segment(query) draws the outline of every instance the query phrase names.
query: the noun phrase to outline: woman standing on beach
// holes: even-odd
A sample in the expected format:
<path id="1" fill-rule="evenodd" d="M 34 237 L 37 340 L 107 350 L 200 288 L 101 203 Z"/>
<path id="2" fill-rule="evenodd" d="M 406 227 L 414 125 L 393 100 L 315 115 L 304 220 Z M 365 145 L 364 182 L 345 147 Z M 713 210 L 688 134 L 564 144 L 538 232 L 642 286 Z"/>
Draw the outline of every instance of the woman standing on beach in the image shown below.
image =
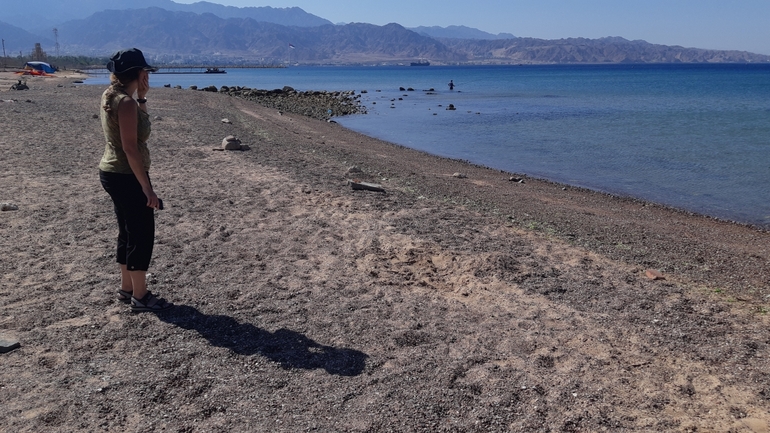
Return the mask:
<path id="1" fill-rule="evenodd" d="M 155 193 L 149 179 L 150 157 L 147 143 L 150 133 L 150 122 L 146 107 L 146 96 L 149 89 L 149 72 L 157 69 L 149 66 L 140 50 L 134 48 L 115 52 L 106 67 L 111 73 L 111 84 L 102 95 L 100 115 L 106 141 L 105 151 L 99 165 L 101 183 L 114 202 L 114 209 L 117 216 L 119 231 L 117 246 L 117 255 L 121 276 L 121 287 L 118 291 L 118 299 L 131 305 L 131 310 L 135 312 L 148 311 L 161 311 L 172 307 L 171 303 L 157 297 L 147 290 L 146 276 L 153 250 L 155 225 L 154 218 L 154 209 L 162 209 L 162 202 Z"/>

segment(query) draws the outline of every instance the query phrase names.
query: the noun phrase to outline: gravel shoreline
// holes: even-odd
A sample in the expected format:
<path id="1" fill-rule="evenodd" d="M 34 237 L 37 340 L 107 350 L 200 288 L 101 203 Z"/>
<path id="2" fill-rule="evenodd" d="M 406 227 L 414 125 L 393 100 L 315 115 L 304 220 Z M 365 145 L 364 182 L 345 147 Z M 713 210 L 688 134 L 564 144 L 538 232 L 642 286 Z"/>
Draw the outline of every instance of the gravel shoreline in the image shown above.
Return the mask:
<path id="1" fill-rule="evenodd" d="M 101 88 L 60 81 L 31 81 L 30 91 L 0 94 L 1 202 L 13 202 L 19 210 L 0 212 L 0 246 L 6 254 L 0 264 L 0 335 L 21 341 L 21 348 L 0 356 L 4 366 L 0 377 L 1 425 L 12 431 L 349 431 L 353 432 L 420 431 L 534 432 L 543 431 L 767 431 L 770 408 L 770 341 L 767 336 L 770 287 L 770 233 L 646 203 L 527 178 L 524 183 L 510 182 L 511 174 L 440 158 L 357 134 L 335 124 L 220 93 L 153 88 L 147 99 L 153 121 L 151 177 L 168 209 L 157 213 L 158 232 L 150 288 L 178 306 L 164 315 L 133 314 L 113 298 L 118 282 L 113 255 L 115 229 L 110 201 L 98 183 L 96 167 L 104 145 L 97 115 Z M 238 137 L 251 151 L 211 152 L 228 134 Z M 348 179 L 381 184 L 386 193 L 352 190 Z M 662 272 L 664 281 L 646 278 L 648 268 Z"/>

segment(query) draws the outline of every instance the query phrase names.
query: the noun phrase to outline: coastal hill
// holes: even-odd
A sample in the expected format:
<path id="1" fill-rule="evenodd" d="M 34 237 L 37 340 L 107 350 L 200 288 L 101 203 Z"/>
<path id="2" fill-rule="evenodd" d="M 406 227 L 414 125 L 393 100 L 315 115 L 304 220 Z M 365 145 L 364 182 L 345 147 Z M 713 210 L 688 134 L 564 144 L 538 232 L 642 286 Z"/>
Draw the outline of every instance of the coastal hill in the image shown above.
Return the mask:
<path id="1" fill-rule="evenodd" d="M 621 38 L 544 40 L 529 38 L 520 38 L 489 40 L 428 37 L 394 23 L 383 26 L 358 23 L 342 25 L 325 25 L 310 27 L 288 26 L 245 18 L 223 18 L 210 13 L 176 12 L 158 8 L 121 10 L 121 20 L 114 20 L 115 11 L 98 12 L 85 19 L 67 22 L 59 27 L 61 45 L 68 50 L 91 55 L 102 55 L 126 46 L 138 46 L 160 61 L 190 62 L 201 61 L 239 62 L 252 63 L 256 61 L 278 63 L 288 61 L 306 64 L 335 63 L 389 63 L 408 62 L 423 58 L 435 63 L 606 63 L 633 62 L 769 62 L 770 56 L 734 51 L 719 51 L 649 44 L 643 41 L 631 41 Z"/>
<path id="2" fill-rule="evenodd" d="M 278 61 L 288 59 L 312 63 L 339 62 L 360 62 L 427 57 L 455 62 L 465 60 L 464 56 L 453 51 L 437 40 L 417 34 L 397 24 L 381 26 L 357 23 L 342 26 L 328 25 L 313 27 L 292 27 L 240 18 L 223 19 L 212 14 L 197 14 L 189 12 L 173 12 L 157 8 L 122 11 L 121 21 L 110 20 L 113 11 L 99 12 L 86 19 L 68 22 L 60 27 L 61 43 L 69 49 L 88 54 L 108 53 L 125 46 L 138 46 L 151 55 L 159 56 L 168 55 L 192 58 L 217 58 L 229 61 L 236 59 Z"/>
<path id="3" fill-rule="evenodd" d="M 451 26 L 445 27 L 433 26 L 429 27 L 421 26 L 420 27 L 410 28 L 409 29 L 418 33 L 429 37 L 438 38 L 463 39 L 486 40 L 511 39 L 515 38 L 514 34 L 506 33 L 492 34 L 481 30 L 464 26 Z"/>
<path id="4" fill-rule="evenodd" d="M 26 2 L 4 2 L 0 21 L 11 23 L 33 33 L 44 35 L 51 39 L 51 29 L 67 21 L 87 18 L 95 13 L 107 10 L 123 10 L 156 7 L 171 11 L 192 12 L 200 14 L 209 13 L 225 18 L 251 18 L 257 21 L 265 21 L 290 26 L 318 26 L 332 23 L 325 19 L 308 13 L 300 8 L 246 7 L 240 8 L 203 1 L 190 4 L 177 3 L 171 0 L 36 0 L 33 4 Z"/>
<path id="5" fill-rule="evenodd" d="M 406 28 L 394 22 L 383 26 L 361 23 L 338 25 L 297 8 L 248 7 L 240 8 L 205 2 L 182 4 L 169 0 L 82 0 L 73 5 L 73 0 L 40 0 L 31 12 L 18 1 L 5 6 L 3 20 L 11 19 L 13 25 L 0 23 L 0 35 L 5 41 L 9 57 L 21 52 L 28 55 L 37 41 L 49 54 L 55 52 L 51 23 L 56 25 L 61 53 L 67 55 L 105 56 L 118 49 L 133 46 L 141 47 L 155 62 L 182 64 L 274 64 L 287 62 L 305 64 L 405 64 L 426 58 L 433 64 L 542 64 L 565 63 L 770 63 L 770 56 L 740 51 L 722 51 L 651 44 L 642 40 L 632 41 L 619 37 L 594 39 L 576 38 L 549 40 L 516 37 L 506 33 L 496 35 L 463 26 Z"/>
<path id="6" fill-rule="evenodd" d="M 53 46 L 52 37 L 45 38 L 34 34 L 26 30 L 8 23 L 0 21 L 0 35 L 3 40 L 3 45 L 7 56 L 12 57 L 16 57 L 20 51 L 27 54 L 35 45 L 35 43 L 40 43 L 49 46 Z"/>
<path id="7" fill-rule="evenodd" d="M 770 61 L 770 56 L 760 55 L 742 51 L 711 50 L 652 44 L 642 40 L 630 41 L 620 37 L 609 37 L 597 39 L 575 38 L 552 40 L 530 38 L 520 38 L 504 40 L 465 40 L 445 38 L 438 39 L 455 52 L 459 53 L 476 62 L 507 60 L 520 63 L 717 63 L 746 63 Z"/>

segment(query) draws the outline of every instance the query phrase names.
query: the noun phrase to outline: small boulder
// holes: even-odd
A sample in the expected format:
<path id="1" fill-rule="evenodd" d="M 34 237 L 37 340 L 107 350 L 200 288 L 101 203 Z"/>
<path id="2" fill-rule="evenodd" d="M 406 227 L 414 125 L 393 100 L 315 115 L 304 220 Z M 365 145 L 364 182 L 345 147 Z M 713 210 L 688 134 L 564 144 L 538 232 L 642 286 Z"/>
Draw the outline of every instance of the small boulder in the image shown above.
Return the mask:
<path id="1" fill-rule="evenodd" d="M 19 348 L 21 344 L 16 340 L 9 339 L 4 337 L 0 339 L 0 353 L 7 353 Z"/>
<path id="2" fill-rule="evenodd" d="M 0 211 L 14 211 L 18 210 L 18 206 L 15 205 L 10 203 L 0 203 Z"/>
<path id="3" fill-rule="evenodd" d="M 456 178 L 463 179 L 467 178 L 467 175 L 462 173 L 457 172 L 452 175 L 452 176 Z"/>
<path id="4" fill-rule="evenodd" d="M 226 150 L 242 150 L 242 148 L 241 141 L 235 137 L 231 135 L 223 139 L 222 143 L 222 147 Z"/>
<path id="5" fill-rule="evenodd" d="M 232 124 L 232 123 L 229 119 L 225 118 L 221 120 L 222 123 L 227 124 Z"/>

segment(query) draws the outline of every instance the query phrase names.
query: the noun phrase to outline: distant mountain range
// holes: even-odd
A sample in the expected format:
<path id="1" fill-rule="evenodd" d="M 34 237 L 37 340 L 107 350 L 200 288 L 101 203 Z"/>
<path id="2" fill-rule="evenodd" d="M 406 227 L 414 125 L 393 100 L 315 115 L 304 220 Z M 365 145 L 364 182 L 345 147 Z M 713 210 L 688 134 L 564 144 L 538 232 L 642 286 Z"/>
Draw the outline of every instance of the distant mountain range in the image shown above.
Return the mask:
<path id="1" fill-rule="evenodd" d="M 86 18 L 95 13 L 107 10 L 121 10 L 157 7 L 170 11 L 191 12 L 199 14 L 210 13 L 223 18 L 249 18 L 289 26 L 298 26 L 305 27 L 332 24 L 330 21 L 308 13 L 298 7 L 290 8 L 252 7 L 239 8 L 203 1 L 191 4 L 183 4 L 168 0 L 36 0 L 32 2 L 12 1 L 3 2 L 0 20 L 39 34 L 45 34 L 50 38 L 52 28 L 59 26 L 67 21 Z"/>
<path id="2" fill-rule="evenodd" d="M 237 59 L 280 61 L 288 60 L 316 63 L 340 62 L 368 62 L 386 59 L 406 59 L 427 57 L 457 61 L 465 59 L 436 40 L 408 30 L 397 24 L 382 26 L 356 23 L 343 26 L 327 25 L 312 27 L 293 27 L 241 18 L 224 19 L 210 14 L 197 14 L 190 12 L 173 12 L 157 8 L 121 11 L 121 20 L 114 20 L 115 11 L 99 12 L 86 19 L 71 21 L 60 26 L 60 43 L 71 50 L 91 55 L 112 52 L 125 46 L 136 46 L 164 61 L 174 60 L 175 56 L 190 56 L 219 58 L 225 61 Z"/>
<path id="3" fill-rule="evenodd" d="M 421 27 L 409 28 L 409 29 L 425 36 L 436 38 L 461 39 L 486 40 L 509 39 L 514 39 L 515 35 L 508 33 L 492 34 L 481 30 L 464 26 L 457 26 L 439 27 L 437 26 L 429 27 L 419 26 Z"/>
<path id="4" fill-rule="evenodd" d="M 518 38 L 511 40 L 487 40 L 483 41 L 451 39 L 439 39 L 443 44 L 456 53 L 460 53 L 476 63 L 492 63 L 504 59 L 509 62 L 526 64 L 533 63 L 753 63 L 770 62 L 770 56 L 755 54 L 743 51 L 710 50 L 653 44 L 642 40 L 630 41 L 620 37 L 608 37 L 597 39 L 573 38 L 554 40 L 547 40 L 531 38 Z"/>
<path id="5" fill-rule="evenodd" d="M 23 29 L 4 22 L 0 22 L 0 36 L 3 41 L 3 45 L 7 56 L 13 57 L 18 56 L 20 52 L 27 54 L 34 48 L 35 42 L 49 47 L 54 44 L 51 37 L 45 38 L 35 35 Z"/>
<path id="6" fill-rule="evenodd" d="M 186 5 L 166 0 L 37 0 L 31 11 L 21 2 L 13 2 L 3 6 L 3 20 L 10 16 L 14 25 L 0 22 L 0 35 L 4 40 L 9 57 L 31 52 L 36 41 L 51 55 L 54 49 L 53 26 L 57 28 L 61 54 L 105 56 L 119 49 L 131 46 L 139 47 L 155 61 L 163 64 L 182 63 L 252 64 L 256 63 L 351 64 L 407 63 L 424 58 L 435 64 L 480 63 L 493 64 L 528 63 L 641 63 L 664 62 L 770 62 L 770 56 L 738 51 L 720 51 L 659 45 L 619 38 L 547 40 L 517 37 L 506 33 L 495 35 L 465 26 L 405 28 L 397 24 L 381 26 L 358 23 L 338 25 L 297 8 L 252 7 L 238 8 L 203 2 Z"/>

